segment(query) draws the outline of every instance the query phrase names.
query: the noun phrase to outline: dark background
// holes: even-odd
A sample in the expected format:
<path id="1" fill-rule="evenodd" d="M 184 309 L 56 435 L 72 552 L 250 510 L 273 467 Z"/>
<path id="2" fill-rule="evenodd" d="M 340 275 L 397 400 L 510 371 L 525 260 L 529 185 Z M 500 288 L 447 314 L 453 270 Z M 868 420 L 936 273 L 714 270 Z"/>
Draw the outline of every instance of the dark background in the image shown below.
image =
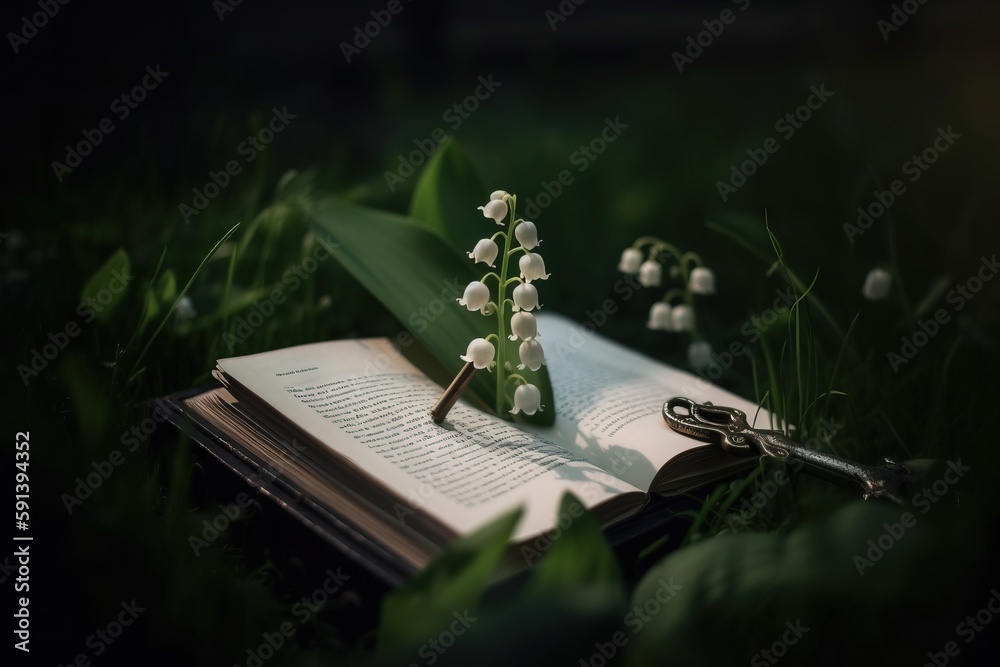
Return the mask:
<path id="1" fill-rule="evenodd" d="M 1000 103 L 1000 6 L 993 2 L 928 2 L 886 41 L 875 23 L 892 13 L 890 3 L 754 2 L 681 75 L 670 57 L 731 3 L 584 2 L 553 31 L 545 14 L 559 2 L 468 3 L 402 0 L 403 11 L 348 63 L 339 48 L 386 3 L 243 2 L 220 18 L 212 3 L 68 3 L 16 55 L 5 41 L 3 58 L 4 160 L 3 232 L 18 242 L 2 246 L 5 368 L 12 398 L 5 433 L 30 427 L 53 447 L 43 455 L 39 491 L 51 547 L 37 567 L 45 602 L 37 607 L 44 638 L 64 662 L 138 581 L 160 604 L 135 642 L 176 646 L 174 657 L 189 660 L 212 641 L 213 628 L 196 631 L 183 600 L 216 621 L 236 608 L 252 610 L 234 621 L 252 638 L 271 625 L 274 603 L 261 589 L 180 590 L 176 571 L 166 576 L 148 534 L 172 515 L 162 507 L 139 519 L 110 513 L 68 519 L 58 496 L 93 459 L 60 370 L 23 387 L 14 367 L 75 311 L 81 285 L 116 248 L 126 247 L 140 276 L 149 277 L 164 246 L 179 278 L 187 277 L 213 242 L 235 222 L 253 219 L 287 169 L 313 169 L 322 189 L 377 207 L 405 213 L 416 175 L 392 192 L 383 175 L 443 122 L 441 113 L 473 92 L 479 76 L 491 75 L 503 85 L 452 134 L 477 163 L 487 185 L 533 199 L 570 164 L 571 153 L 598 135 L 606 119 L 618 117 L 630 127 L 537 218 L 552 276 L 546 294 L 554 309 L 581 320 L 611 294 L 619 252 L 638 236 L 652 232 L 700 253 L 718 274 L 720 295 L 702 322 L 723 344 L 756 305 L 770 303 L 775 286 L 739 246 L 705 229 L 706 220 L 768 220 L 801 276 L 820 271 L 819 289 L 834 315 L 845 324 L 861 311 L 872 335 L 858 343 L 877 362 L 911 330 L 896 311 L 861 301 L 860 288 L 868 269 L 896 258 L 907 302 L 918 305 L 937 281 L 965 281 L 1000 245 L 996 218 Z M 938 339 L 913 376 L 890 376 L 892 390 L 871 389 L 907 415 L 903 440 L 957 448 L 983 434 L 996 384 L 997 287 L 990 283 L 947 335 L 965 341 L 953 347 Z M 344 273 L 326 266 L 316 293 L 331 292 L 335 308 L 307 331 L 292 323 L 275 345 L 354 335 L 395 335 L 401 326 Z M 151 356 L 150 368 L 129 400 L 138 401 L 205 382 L 211 365 L 204 338 L 165 335 Z M 203 214 L 186 226 L 177 207 L 236 155 L 241 142 L 270 117 L 272 107 L 286 108 L 297 117 Z M 849 244 L 841 227 L 900 175 L 900 166 L 949 126 L 963 137 L 864 235 Z M 774 132 L 774 121 L 804 103 L 813 84 L 835 94 L 739 191 L 723 203 L 715 184 Z M 651 299 L 631 304 L 601 332 L 682 366 L 685 348 L 664 342 L 642 326 Z M 117 128 L 60 184 L 50 165 L 106 116 Z M 316 642 L 354 647 L 370 643 L 372 616 L 354 618 L 349 604 L 326 620 L 341 630 Z M 108 106 L 158 64 L 170 76 L 123 121 L 113 116 Z M 272 536 L 246 540 L 246 562 L 224 560 L 212 577 L 254 582 Z M 129 331 L 94 329 L 78 347 L 96 377 Z M 233 491 L 194 479 L 190 512 L 232 499 Z M 19 0 L 6 4 L 0 22 L 4 32 L 21 29 L 21 17 L 39 11 L 35 3 Z M 138 478 L 166 479 L 175 436 L 160 432 L 169 454 L 152 456 Z M 751 397 L 750 369 L 740 365 L 720 382 Z M 933 400 L 948 391 L 976 398 L 976 411 Z M 135 414 L 108 428 L 110 446 Z M 879 424 L 881 448 L 899 424 Z M 213 301 L 195 292 L 201 312 Z"/>
<path id="2" fill-rule="evenodd" d="M 454 133 L 476 158 L 485 175 L 528 197 L 559 172 L 530 169 L 541 160 L 566 167 L 572 149 L 596 136 L 604 118 L 618 115 L 634 129 L 624 136 L 630 150 L 612 151 L 587 174 L 585 187 L 615 188 L 592 215 L 615 219 L 601 230 L 617 246 L 654 217 L 682 228 L 700 224 L 723 206 L 715 185 L 744 153 L 774 135 L 774 121 L 804 102 L 810 85 L 823 83 L 836 94 L 810 130 L 808 125 L 725 206 L 760 217 L 765 209 L 784 239 L 804 242 L 803 264 L 823 264 L 827 242 L 843 247 L 838 229 L 859 204 L 870 202 L 875 178 L 888 186 L 905 160 L 931 142 L 938 127 L 954 126 L 967 140 L 959 144 L 964 162 L 934 169 L 892 213 L 919 213 L 900 225 L 917 233 L 899 235 L 904 268 L 918 270 L 930 261 L 926 239 L 934 235 L 933 260 L 957 273 L 968 272 L 962 259 L 970 240 L 994 235 L 982 214 L 990 208 L 992 160 L 997 148 L 996 8 L 989 2 L 958 2 L 936 9 L 926 5 L 886 42 L 875 23 L 893 10 L 878 3 L 752 3 L 745 14 L 729 3 L 584 3 L 552 32 L 544 3 L 503 3 L 502 8 L 428 1 L 402 3 L 404 11 L 348 64 L 339 47 L 382 6 L 244 2 L 220 18 L 212 4 L 66 6 L 3 66 L 9 175 L 8 223 L 36 230 L 57 218 L 99 211 L 114 219 L 127 214 L 112 197 L 92 198 L 94 191 L 144 192 L 147 210 L 176 222 L 174 202 L 189 201 L 192 190 L 233 157 L 250 124 L 268 119 L 272 107 L 287 106 L 297 117 L 293 127 L 268 149 L 270 186 L 285 168 L 322 164 L 339 189 L 361 186 L 366 202 L 403 210 L 415 178 L 391 193 L 380 175 L 441 123 L 441 113 L 474 90 L 477 76 L 492 73 L 503 87 Z M 146 66 L 158 64 L 171 75 L 94 152 L 60 184 L 50 164 L 107 115 L 110 102 L 141 80 Z M 738 19 L 681 75 L 670 57 L 726 6 L 735 9 Z M 871 240 L 848 258 L 860 272 L 879 258 Z M 36 5 L 14 3 L 6 12 L 9 29 Z M 566 218 L 576 213 L 565 199 L 548 214 Z M 136 231 L 134 222 L 117 221 L 126 240 Z M 57 216 L 39 215 L 33 204 L 60 211 Z"/>

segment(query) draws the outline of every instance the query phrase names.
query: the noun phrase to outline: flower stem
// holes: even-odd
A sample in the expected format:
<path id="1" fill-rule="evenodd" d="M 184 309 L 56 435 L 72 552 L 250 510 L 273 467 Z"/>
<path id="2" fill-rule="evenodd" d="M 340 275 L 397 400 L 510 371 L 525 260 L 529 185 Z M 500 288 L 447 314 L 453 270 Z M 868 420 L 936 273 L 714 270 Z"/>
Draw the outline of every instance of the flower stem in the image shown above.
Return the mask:
<path id="1" fill-rule="evenodd" d="M 520 384 L 528 384 L 524 377 L 517 373 L 512 373 L 507 379 L 507 381 L 519 381 Z"/>
<path id="2" fill-rule="evenodd" d="M 651 236 L 641 236 L 634 242 L 632 247 L 639 249 L 644 245 L 659 243 L 664 243 L 659 237 Z"/>
<path id="3" fill-rule="evenodd" d="M 687 286 L 690 276 L 691 269 L 689 268 L 691 263 L 698 267 L 703 266 L 703 262 L 699 255 L 692 251 L 688 251 L 681 257 L 679 262 L 682 280 Z"/>
<path id="4" fill-rule="evenodd" d="M 674 245 L 661 241 L 652 245 L 650 249 L 650 257 L 656 259 L 661 253 L 665 253 L 669 256 L 672 256 L 677 259 L 679 265 L 682 263 L 682 255 L 679 249 Z"/>
<path id="5" fill-rule="evenodd" d="M 672 300 L 676 297 L 680 297 L 686 301 L 685 291 L 679 288 L 672 288 L 666 292 L 661 299 L 661 301 L 669 305 L 671 305 Z"/>
<path id="6" fill-rule="evenodd" d="M 632 248 L 640 249 L 645 245 L 651 245 L 651 258 L 660 254 L 660 252 L 664 252 L 675 257 L 680 261 L 682 255 L 679 249 L 675 246 L 662 240 L 658 237 L 652 236 L 644 236 L 639 238 L 634 242 Z"/>
<path id="7" fill-rule="evenodd" d="M 505 321 L 506 305 L 507 274 L 511 248 L 511 240 L 516 223 L 515 213 L 516 205 L 516 196 L 511 195 L 510 212 L 511 226 L 504 234 L 504 245 L 501 268 L 499 277 L 497 305 L 498 329 L 498 336 L 496 360 L 497 365 L 496 382 L 496 414 L 502 417 L 505 397 L 505 379 L 506 371 L 505 360 L 506 338 L 506 325 Z"/>

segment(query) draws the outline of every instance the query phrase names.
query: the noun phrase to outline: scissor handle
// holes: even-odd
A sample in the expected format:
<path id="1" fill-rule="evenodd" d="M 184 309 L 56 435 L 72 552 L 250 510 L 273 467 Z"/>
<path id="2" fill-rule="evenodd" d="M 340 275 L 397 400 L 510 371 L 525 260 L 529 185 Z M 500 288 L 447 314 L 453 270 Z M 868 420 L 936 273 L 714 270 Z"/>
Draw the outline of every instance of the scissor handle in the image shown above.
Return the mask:
<path id="1" fill-rule="evenodd" d="M 751 455 L 757 453 L 757 446 L 747 438 L 751 429 L 747 423 L 745 413 L 738 409 L 714 405 L 710 402 L 701 404 L 685 397 L 673 397 L 663 404 L 663 416 L 668 425 L 674 430 L 687 436 L 718 443 L 728 452 L 737 455 Z M 687 412 L 678 412 L 679 407 Z"/>

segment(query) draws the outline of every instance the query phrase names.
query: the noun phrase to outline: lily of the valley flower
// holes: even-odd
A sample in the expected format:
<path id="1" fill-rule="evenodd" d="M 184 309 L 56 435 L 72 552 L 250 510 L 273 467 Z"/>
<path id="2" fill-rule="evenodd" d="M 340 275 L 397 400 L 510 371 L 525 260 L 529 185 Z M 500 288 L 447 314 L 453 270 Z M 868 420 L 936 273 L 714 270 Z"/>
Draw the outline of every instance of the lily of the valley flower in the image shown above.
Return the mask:
<path id="1" fill-rule="evenodd" d="M 647 325 L 648 329 L 670 331 L 673 327 L 671 316 L 671 306 L 661 301 L 654 304 L 650 309 Z"/>
<path id="2" fill-rule="evenodd" d="M 506 202 L 501 199 L 492 199 L 484 206 L 477 207 L 483 212 L 484 217 L 491 218 L 499 225 L 504 226 L 503 219 L 507 216 L 508 210 L 508 206 Z"/>
<path id="3" fill-rule="evenodd" d="M 643 254 L 639 249 L 630 247 L 623 251 L 617 268 L 621 272 L 628 274 L 633 274 L 639 271 L 642 260 Z"/>
<path id="4" fill-rule="evenodd" d="M 656 260 L 648 259 L 639 266 L 639 281 L 642 286 L 647 287 L 657 287 L 661 285 L 662 273 L 662 268 Z"/>
<path id="5" fill-rule="evenodd" d="M 714 274 L 710 269 L 703 267 L 695 267 L 691 272 L 689 278 L 689 288 L 692 293 L 702 295 L 715 294 L 715 278 Z"/>
<path id="6" fill-rule="evenodd" d="M 508 338 L 513 341 L 519 338 L 526 341 L 534 339 L 537 335 L 537 323 L 534 316 L 530 312 L 520 311 L 513 314 L 510 321 L 512 334 Z"/>
<path id="7" fill-rule="evenodd" d="M 521 246 L 527 250 L 531 250 L 539 244 L 537 229 L 533 222 L 527 221 L 522 221 L 515 229 L 515 236 Z"/>
<path id="8" fill-rule="evenodd" d="M 464 361 L 473 363 L 475 369 L 488 369 L 492 363 L 495 355 L 495 349 L 493 344 L 483 338 L 476 338 L 470 342 L 465 355 L 459 357 Z"/>
<path id="9" fill-rule="evenodd" d="M 525 252 L 523 256 L 519 259 L 519 265 L 521 278 L 527 282 L 534 280 L 540 280 L 548 278 L 550 274 L 545 273 L 545 269 L 544 262 L 541 256 L 535 253 Z"/>
<path id="10" fill-rule="evenodd" d="M 463 297 L 457 299 L 459 304 L 466 307 L 470 311 L 482 311 L 488 302 L 490 294 L 489 289 L 485 284 L 479 281 L 473 281 L 466 286 Z"/>
<path id="11" fill-rule="evenodd" d="M 495 267 L 494 263 L 499 252 L 497 244 L 492 239 L 480 239 L 477 243 L 473 251 L 468 254 L 469 258 L 474 260 L 475 263 L 483 262 L 491 267 Z"/>
<path id="12" fill-rule="evenodd" d="M 688 332 L 685 337 L 688 341 L 699 341 L 701 337 L 694 308 L 696 297 L 716 293 L 716 280 L 713 271 L 705 266 L 701 257 L 693 251 L 683 252 L 676 245 L 654 236 L 642 236 L 622 252 L 617 269 L 629 275 L 637 275 L 639 284 L 644 287 L 660 287 L 664 283 L 673 283 L 657 303 L 651 305 L 646 323 L 647 329 L 674 332 Z M 689 347 L 689 359 L 696 368 L 704 362 L 706 354 L 711 354 L 709 346 L 699 342 Z"/>
<path id="13" fill-rule="evenodd" d="M 188 322 L 194 319 L 198 315 L 192 301 L 189 297 L 185 295 L 177 303 L 174 312 L 174 316 L 177 322 L 180 323 Z"/>
<path id="14" fill-rule="evenodd" d="M 877 268 L 871 270 L 866 277 L 862 290 L 863 297 L 871 301 L 876 301 L 883 300 L 887 298 L 891 288 L 892 280 L 891 274 L 883 269 Z"/>
<path id="15" fill-rule="evenodd" d="M 537 371 L 542 365 L 545 365 L 543 349 L 536 339 L 524 340 L 519 347 L 519 354 L 521 362 L 517 367 L 520 371 L 526 367 L 533 371 Z"/>
<path id="16" fill-rule="evenodd" d="M 499 270 L 487 272 L 480 281 L 469 283 L 458 303 L 472 311 L 479 311 L 484 315 L 497 318 L 495 332 L 471 342 L 465 355 L 460 356 L 466 363 L 430 411 L 435 423 L 441 424 L 478 369 L 496 369 L 496 414 L 520 414 L 533 415 L 541 409 L 539 389 L 514 369 L 513 361 L 507 359 L 507 342 L 520 340 L 518 372 L 527 368 L 536 373 L 545 363 L 543 350 L 537 339 L 538 334 L 536 318 L 530 311 L 540 308 L 536 287 L 530 282 L 549 278 L 542 257 L 530 251 L 539 245 L 538 232 L 534 223 L 516 217 L 517 197 L 502 190 L 492 192 L 489 201 L 478 209 L 501 226 L 505 217 L 510 216 L 510 229 L 495 232 L 491 238 L 480 239 L 468 255 L 470 259 L 494 267 L 498 257 L 502 258 Z M 516 382 L 513 409 L 507 410 L 509 382 Z M 516 253 L 521 253 L 518 263 L 520 278 L 513 276 L 516 270 L 510 260 Z M 494 279 L 497 285 L 495 299 L 491 301 L 491 290 L 486 284 Z M 513 285 L 512 295 L 507 296 Z"/>
<path id="17" fill-rule="evenodd" d="M 688 362 L 691 367 L 699 370 L 708 366 L 713 362 L 711 345 L 705 341 L 697 341 L 690 344 L 688 351 Z"/>
<path id="18" fill-rule="evenodd" d="M 679 332 L 692 330 L 694 326 L 694 312 L 690 305 L 685 304 L 681 304 L 673 307 L 671 314 L 672 330 Z"/>
<path id="19" fill-rule="evenodd" d="M 514 405 L 510 412 L 512 414 L 517 414 L 520 412 L 530 416 L 543 409 L 540 403 L 541 398 L 540 391 L 534 384 L 522 384 L 515 389 L 514 396 Z"/>
<path id="20" fill-rule="evenodd" d="M 537 289 L 529 283 L 525 283 L 516 286 L 513 291 L 514 311 L 520 310 L 529 311 L 542 308 L 538 301 L 538 296 Z"/>

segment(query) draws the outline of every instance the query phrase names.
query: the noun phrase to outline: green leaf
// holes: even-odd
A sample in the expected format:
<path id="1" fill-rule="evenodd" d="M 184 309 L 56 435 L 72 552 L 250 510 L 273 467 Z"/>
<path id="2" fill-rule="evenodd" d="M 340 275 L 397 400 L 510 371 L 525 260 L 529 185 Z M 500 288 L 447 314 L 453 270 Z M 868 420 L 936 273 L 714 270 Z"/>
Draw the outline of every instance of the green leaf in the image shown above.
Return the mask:
<path id="1" fill-rule="evenodd" d="M 462 295 L 467 284 L 480 278 L 470 261 L 457 253 L 431 228 L 410 218 L 364 208 L 331 198 L 318 203 L 310 214 L 321 236 L 334 245 L 333 253 L 335 258 L 409 329 L 415 339 L 443 366 L 445 383 L 454 377 L 465 364 L 459 357 L 465 353 L 471 340 L 495 332 L 495 319 L 469 312 L 457 304 L 456 299 Z M 529 376 L 540 389 L 546 410 L 522 419 L 535 424 L 550 425 L 554 422 L 554 400 L 547 370 L 543 367 Z M 492 372 L 478 371 L 465 394 L 477 397 L 486 406 L 495 406 L 496 378 Z M 506 359 L 518 360 L 516 342 L 506 341 Z M 393 339 L 402 345 L 402 340 L 398 336 Z"/>
<path id="2" fill-rule="evenodd" d="M 890 600 L 898 612 L 907 613 L 920 603 L 934 613 L 935 597 L 914 584 L 940 569 L 956 545 L 937 539 L 929 520 L 910 510 L 908 528 L 901 523 L 906 510 L 893 504 L 857 501 L 803 525 L 789 534 L 743 533 L 704 539 L 669 555 L 651 569 L 636 588 L 629 606 L 646 610 L 646 616 L 627 645 L 628 665 L 652 664 L 668 654 L 674 664 L 743 664 L 782 636 L 787 621 L 813 628 L 793 648 L 798 664 L 810 664 L 809 657 L 822 656 L 825 620 L 838 618 L 837 638 L 863 655 L 862 648 L 885 652 L 884 631 L 892 625 L 886 618 Z M 881 556 L 873 552 L 871 544 L 882 540 Z M 739 639 L 731 642 L 719 641 L 726 637 Z M 666 591 L 674 585 L 672 597 Z"/>
<path id="3" fill-rule="evenodd" d="M 604 587 L 621 590 L 621 575 L 616 557 L 604 536 L 600 524 L 594 517 L 572 493 L 567 492 L 561 500 L 557 527 L 552 534 L 536 539 L 521 547 L 521 552 L 531 563 L 538 553 L 537 546 L 552 545 L 533 569 L 528 589 L 533 592 L 543 594 L 565 594 L 581 587 Z"/>
<path id="4" fill-rule="evenodd" d="M 472 534 L 452 544 L 423 571 L 384 599 L 381 612 L 379 653 L 383 655 L 403 655 L 412 651 L 432 637 L 436 637 L 451 626 L 455 614 L 476 608 L 483 594 L 494 579 L 512 534 L 521 514 L 519 510 L 499 518 Z"/>
<path id="5" fill-rule="evenodd" d="M 477 206 L 485 204 L 489 197 L 489 193 L 482 184 L 474 164 L 453 138 L 446 138 L 429 160 L 420 177 L 413 194 L 410 207 L 410 216 L 422 222 L 449 241 L 458 250 L 471 251 L 479 239 L 496 230 L 481 224 L 486 220 Z"/>
<path id="6" fill-rule="evenodd" d="M 81 293 L 81 301 L 96 305 L 91 305 L 97 320 L 102 323 L 109 322 L 114 312 L 128 291 L 128 285 L 131 280 L 131 263 L 128 255 L 124 249 L 119 249 L 92 275 L 85 285 Z"/>
<path id="7" fill-rule="evenodd" d="M 148 288 L 145 296 L 146 302 L 143 319 L 139 327 L 144 328 L 160 314 L 164 308 L 168 307 L 176 297 L 176 277 L 172 269 L 167 268 Z"/>

